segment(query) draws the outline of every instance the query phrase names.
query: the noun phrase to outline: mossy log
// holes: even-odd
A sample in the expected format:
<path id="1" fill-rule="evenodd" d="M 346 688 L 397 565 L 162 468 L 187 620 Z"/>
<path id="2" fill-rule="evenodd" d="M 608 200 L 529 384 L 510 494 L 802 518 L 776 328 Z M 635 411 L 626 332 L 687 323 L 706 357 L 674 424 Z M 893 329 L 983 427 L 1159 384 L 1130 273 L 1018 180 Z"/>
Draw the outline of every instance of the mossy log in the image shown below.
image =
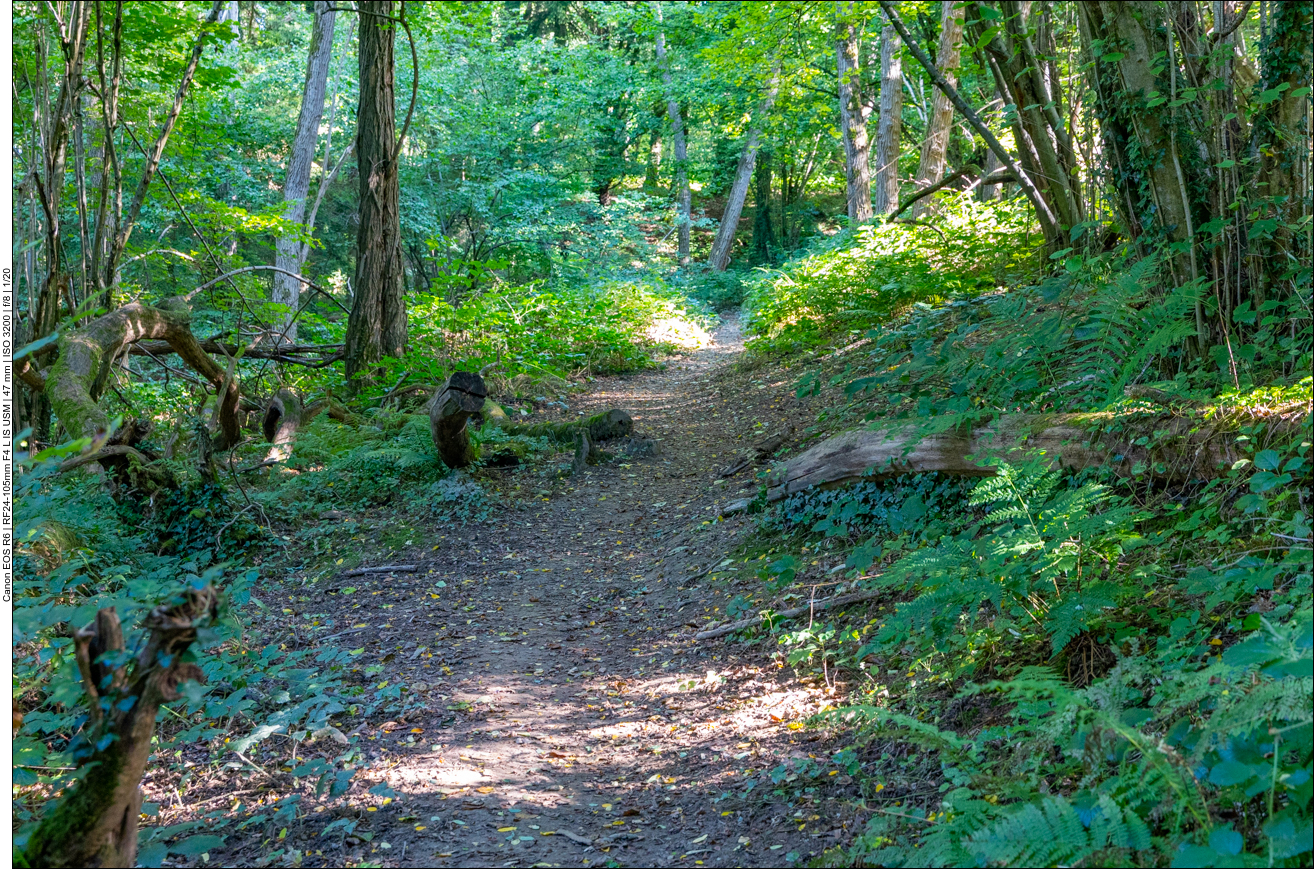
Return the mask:
<path id="1" fill-rule="evenodd" d="M 455 372 L 437 391 L 428 406 L 433 442 L 445 464 L 453 468 L 466 467 L 477 459 L 476 451 L 469 438 L 468 423 L 473 416 L 478 424 L 486 420 L 497 426 L 507 434 L 546 439 L 565 446 L 577 446 L 581 432 L 586 432 L 588 442 L 592 444 L 627 436 L 633 431 L 633 420 L 626 411 L 614 409 L 576 421 L 528 424 L 510 422 L 502 408 L 487 398 L 487 389 L 482 377 L 475 372 Z"/>
<path id="2" fill-rule="evenodd" d="M 1016 461 L 1020 450 L 1038 451 L 1051 466 L 1077 470 L 1096 466 L 1109 467 L 1123 477 L 1138 473 L 1168 482 L 1216 476 L 1240 457 L 1234 434 L 1186 418 L 1153 413 L 1105 414 L 1007 415 L 972 431 L 920 435 L 910 429 L 859 429 L 834 436 L 781 465 L 768 477 L 768 502 L 815 487 L 830 487 L 860 480 L 906 473 L 936 472 L 965 476 L 993 476 L 996 470 L 984 462 L 993 458 Z M 1146 444 L 1135 443 L 1144 436 L 1150 438 Z"/>
<path id="3" fill-rule="evenodd" d="M 178 686 L 187 680 L 205 681 L 200 666 L 182 657 L 197 637 L 197 628 L 218 616 L 218 593 L 210 586 L 200 589 L 189 588 L 172 601 L 153 609 L 146 619 L 147 642 L 128 666 L 121 623 L 113 608 L 100 609 L 93 624 L 75 633 L 74 653 L 90 702 L 88 724 L 72 745 L 73 755 L 87 772 L 46 815 L 29 838 L 24 855 L 27 865 L 49 867 L 130 867 L 136 864 L 137 828 L 142 799 L 140 781 L 151 752 L 156 718 L 162 704 L 180 698 Z"/>
<path id="4" fill-rule="evenodd" d="M 476 373 L 459 371 L 452 374 L 434 396 L 429 405 L 430 426 L 433 443 L 444 463 L 449 467 L 455 469 L 467 467 L 477 459 L 476 450 L 470 440 L 468 428 L 468 419 L 482 411 L 487 397 L 487 390 L 481 377 Z"/>
<path id="5" fill-rule="evenodd" d="M 218 364 L 201 347 L 190 329 L 190 310 L 185 300 L 175 297 L 152 307 L 135 301 L 60 337 L 57 343 L 60 354 L 45 377 L 45 392 L 57 417 L 72 437 L 92 437 L 109 429 L 110 419 L 97 401 L 108 379 L 110 364 L 126 346 L 145 340 L 162 340 L 190 366 L 211 383 L 219 397 L 213 418 L 216 426 L 215 448 L 222 451 L 238 443 L 241 437 L 237 414 L 239 390 L 235 373 Z"/>
<path id="6" fill-rule="evenodd" d="M 625 410 L 613 409 L 577 421 L 569 422 L 553 422 L 530 424 L 505 422 L 499 425 L 508 434 L 530 437 L 541 437 L 562 445 L 577 445 L 581 429 L 587 432 L 589 441 L 595 443 L 625 437 L 633 432 L 633 419 Z"/>

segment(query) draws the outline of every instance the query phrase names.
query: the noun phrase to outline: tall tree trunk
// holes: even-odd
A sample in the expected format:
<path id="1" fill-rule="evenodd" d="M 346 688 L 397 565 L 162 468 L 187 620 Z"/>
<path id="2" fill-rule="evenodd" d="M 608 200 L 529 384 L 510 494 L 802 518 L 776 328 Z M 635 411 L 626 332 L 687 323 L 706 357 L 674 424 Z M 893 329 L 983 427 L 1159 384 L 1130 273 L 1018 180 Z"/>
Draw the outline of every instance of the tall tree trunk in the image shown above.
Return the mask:
<path id="1" fill-rule="evenodd" d="M 774 104 L 778 91 L 781 67 L 778 60 L 772 70 L 764 98 L 752 122 L 739 160 L 735 178 L 709 258 L 709 266 L 714 273 L 724 271 L 729 262 L 731 249 L 754 170 L 763 125 Z"/>
<path id="2" fill-rule="evenodd" d="M 361 15 L 359 43 L 360 91 L 357 119 L 357 154 L 359 170 L 359 220 L 353 306 L 349 317 L 345 348 L 346 375 L 349 380 L 358 380 L 368 366 L 386 355 L 399 356 L 404 350 L 407 326 L 403 291 L 399 212 L 399 166 L 394 160 L 395 135 L 394 24 L 381 16 L 393 15 L 393 0 L 362 0 L 358 7 Z"/>
<path id="3" fill-rule="evenodd" d="M 62 255 L 63 246 L 60 219 L 60 200 L 64 188 L 69 138 L 75 126 L 75 115 L 83 84 L 82 72 L 90 20 L 91 3 L 80 0 L 67 9 L 66 33 L 59 36 L 64 42 L 65 70 L 60 82 L 57 100 L 50 113 L 49 132 L 45 142 L 43 171 L 37 179 L 37 190 L 43 209 L 46 229 L 45 248 L 47 263 L 47 274 L 34 314 L 32 339 L 42 338 L 53 332 L 58 322 L 61 298 L 72 297 Z"/>
<path id="4" fill-rule="evenodd" d="M 770 151 L 762 150 L 759 156 L 754 174 L 755 187 L 754 198 L 755 209 L 752 242 L 752 262 L 773 264 L 778 244 L 771 216 L 772 156 Z"/>
<path id="5" fill-rule="evenodd" d="M 657 192 L 659 184 L 661 159 L 662 155 L 662 142 L 660 129 L 654 129 L 650 135 L 649 155 L 646 169 L 643 189 L 645 193 L 653 194 Z"/>
<path id="6" fill-rule="evenodd" d="M 952 128 L 953 106 L 947 94 L 937 88 L 934 95 L 928 121 L 927 135 L 922 147 L 916 181 L 917 188 L 925 188 L 939 181 L 945 170 L 947 149 Z M 951 86 L 956 86 L 964 19 L 964 7 L 953 0 L 943 0 L 942 5 L 940 41 L 936 60 L 937 70 Z M 932 198 L 928 196 L 913 206 L 912 217 L 918 218 L 930 207 Z"/>
<path id="7" fill-rule="evenodd" d="M 1274 288 L 1293 283 L 1293 276 L 1303 264 L 1309 264 L 1310 250 L 1308 227 L 1296 231 L 1300 220 L 1308 214 L 1310 150 L 1309 105 L 1311 38 L 1314 14 L 1306 3 L 1277 3 L 1274 8 L 1262 49 L 1262 77 L 1256 89 L 1260 94 L 1284 87 L 1279 98 L 1264 105 L 1256 115 L 1252 129 L 1251 152 L 1261 155 L 1254 190 L 1260 210 L 1276 222 L 1272 232 L 1256 240 L 1255 251 L 1260 261 L 1261 284 L 1251 292 L 1255 309 Z"/>
<path id="8" fill-rule="evenodd" d="M 881 34 L 881 76 L 878 126 L 877 131 L 875 188 L 872 195 L 873 211 L 877 214 L 887 214 L 898 205 L 899 198 L 898 176 L 899 142 L 901 132 L 902 92 L 902 75 L 899 51 L 899 38 L 895 28 L 887 23 Z"/>
<path id="9" fill-rule="evenodd" d="M 843 20 L 853 15 L 854 2 L 842 3 L 836 1 L 836 13 L 838 17 L 836 46 L 839 102 L 842 136 L 845 154 L 847 209 L 850 225 L 864 222 L 872 218 L 870 155 L 865 112 L 862 100 L 858 32 L 852 21 Z"/>
<path id="10" fill-rule="evenodd" d="M 284 218 L 290 222 L 301 223 L 305 215 L 311 169 L 317 149 L 319 130 L 322 117 L 331 56 L 336 11 L 326 0 L 315 0 L 313 10 L 314 21 L 312 30 L 300 113 L 283 192 L 285 205 Z M 297 329 L 294 318 L 298 305 L 302 283 L 294 276 L 300 272 L 300 242 L 292 237 L 280 237 L 276 243 L 276 267 L 292 274 L 275 273 L 272 296 L 273 302 L 286 308 L 275 336 L 277 342 L 296 343 Z"/>
<path id="11" fill-rule="evenodd" d="M 674 183 L 677 206 L 678 264 L 685 267 L 690 259 L 691 194 L 687 169 L 687 147 L 683 120 L 678 101 L 674 98 L 671 73 L 665 46 L 664 33 L 659 29 L 656 35 L 656 53 L 658 62 L 662 69 L 663 83 L 667 92 L 667 112 L 671 122 L 675 166 Z M 654 0 L 653 6 L 657 23 L 662 23 L 661 3 Z"/>

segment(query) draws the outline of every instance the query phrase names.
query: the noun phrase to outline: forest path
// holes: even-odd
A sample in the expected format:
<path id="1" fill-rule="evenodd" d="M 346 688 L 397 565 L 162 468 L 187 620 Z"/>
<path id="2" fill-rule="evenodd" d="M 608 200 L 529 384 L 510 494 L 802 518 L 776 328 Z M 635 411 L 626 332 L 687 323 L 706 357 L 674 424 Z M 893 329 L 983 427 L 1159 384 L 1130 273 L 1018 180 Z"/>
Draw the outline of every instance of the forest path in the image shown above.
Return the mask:
<path id="1" fill-rule="evenodd" d="M 529 473 L 511 474 L 502 492 L 515 507 L 484 523 L 417 529 L 414 551 L 397 560 L 420 562 L 419 574 L 353 580 L 359 588 L 398 601 L 363 660 L 383 665 L 382 677 L 426 698 L 425 706 L 401 720 L 361 730 L 370 764 L 365 783 L 386 782 L 399 797 L 368 815 L 353 813 L 374 835 L 372 841 L 346 840 L 343 860 L 372 860 L 387 866 L 787 865 L 847 839 L 853 823 L 852 803 L 838 798 L 848 776 L 811 769 L 826 793 L 772 797 L 770 771 L 789 761 L 828 764 L 827 748 L 796 723 L 826 702 L 822 690 L 801 686 L 767 657 L 767 649 L 694 642 L 692 628 L 730 595 L 707 580 L 749 526 L 743 517 L 715 522 L 720 507 L 752 479 L 751 465 L 726 482 L 717 473 L 767 427 L 783 386 L 730 375 L 743 342 L 739 320 L 728 317 L 705 349 L 644 374 L 601 379 L 569 409 L 571 415 L 619 406 L 633 413 L 637 437 L 656 437 L 662 451 L 647 458 L 620 457 L 547 490 Z"/>

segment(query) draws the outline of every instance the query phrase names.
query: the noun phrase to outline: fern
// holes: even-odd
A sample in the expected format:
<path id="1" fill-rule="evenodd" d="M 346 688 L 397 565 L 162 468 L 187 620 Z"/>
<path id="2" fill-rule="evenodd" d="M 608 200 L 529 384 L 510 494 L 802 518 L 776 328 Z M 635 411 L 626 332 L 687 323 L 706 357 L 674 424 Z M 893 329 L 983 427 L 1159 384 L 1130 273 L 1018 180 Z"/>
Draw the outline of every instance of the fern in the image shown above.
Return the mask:
<path id="1" fill-rule="evenodd" d="M 1081 862 L 1106 849 L 1145 850 L 1151 845 L 1150 833 L 1143 820 L 1134 812 L 1119 805 L 1108 794 L 1103 794 L 1092 804 L 1082 807 L 1055 796 L 1046 797 L 1039 803 L 1028 803 L 969 837 L 964 846 L 980 863 L 1006 865 L 1051 865 Z"/>

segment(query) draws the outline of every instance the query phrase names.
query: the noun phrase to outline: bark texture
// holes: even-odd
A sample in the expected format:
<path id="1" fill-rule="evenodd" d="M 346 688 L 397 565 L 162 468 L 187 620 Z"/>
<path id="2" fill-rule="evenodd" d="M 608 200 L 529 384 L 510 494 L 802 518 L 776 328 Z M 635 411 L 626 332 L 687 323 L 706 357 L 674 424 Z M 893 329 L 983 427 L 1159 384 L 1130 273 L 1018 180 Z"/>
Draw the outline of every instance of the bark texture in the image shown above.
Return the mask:
<path id="1" fill-rule="evenodd" d="M 146 619 L 146 645 L 131 663 L 115 668 L 101 660 L 103 655 L 125 652 L 122 626 L 113 608 L 99 610 L 95 623 L 74 633 L 75 655 L 90 704 L 87 728 L 74 744 L 73 755 L 87 772 L 47 815 L 32 834 L 24 854 L 27 865 L 53 867 L 130 867 L 136 864 L 138 818 L 142 802 L 140 781 L 151 753 L 156 717 L 162 704 L 179 698 L 178 686 L 187 680 L 206 681 L 200 666 L 182 658 L 197 636 L 197 628 L 217 618 L 219 597 L 211 586 L 200 589 L 188 588 L 168 604 L 156 607 Z"/>
<path id="2" fill-rule="evenodd" d="M 939 181 L 945 170 L 954 109 L 949 97 L 944 91 L 937 89 L 934 93 L 928 124 L 927 136 L 922 148 L 916 180 L 917 187 L 926 187 Z M 940 41 L 936 61 L 937 69 L 946 82 L 956 87 L 964 18 L 964 7 L 953 0 L 942 0 Z M 929 198 L 914 204 L 912 216 L 916 219 L 926 212 L 930 204 Z"/>
<path id="3" fill-rule="evenodd" d="M 346 374 L 349 380 L 358 380 L 368 367 L 385 355 L 398 356 L 404 351 L 407 327 L 403 289 L 400 238 L 398 166 L 394 160 L 395 129 L 394 24 L 379 15 L 393 16 L 393 0 L 361 0 L 359 46 L 360 87 L 356 150 L 359 167 L 359 219 L 354 297 L 346 337 Z"/>
<path id="4" fill-rule="evenodd" d="M 875 184 L 872 193 L 872 206 L 875 214 L 887 214 L 899 201 L 898 166 L 902 103 L 902 77 L 898 34 L 894 27 L 887 24 L 881 32 L 881 77 L 877 134 Z"/>
<path id="5" fill-rule="evenodd" d="M 333 6 L 324 0 L 315 0 L 313 7 L 314 18 L 300 112 L 283 192 L 285 207 L 283 217 L 290 222 L 302 223 L 305 216 L 311 169 L 316 155 L 320 124 L 322 119 L 332 48 L 336 12 Z M 294 319 L 302 285 L 293 275 L 300 272 L 302 246 L 296 238 L 280 237 L 276 244 L 276 267 L 292 274 L 275 273 L 272 296 L 273 303 L 287 307 L 275 337 L 278 343 L 296 343 L 296 324 Z"/>
<path id="6" fill-rule="evenodd" d="M 477 453 L 469 438 L 468 423 L 469 419 L 483 410 L 487 397 L 487 389 L 482 378 L 476 373 L 459 371 L 452 374 L 435 395 L 429 406 L 431 434 L 434 445 L 443 461 L 449 467 L 455 469 L 467 467 L 477 459 Z"/>
<path id="7" fill-rule="evenodd" d="M 842 136 L 845 155 L 847 212 L 851 225 L 872 219 L 873 214 L 871 190 L 870 151 L 867 129 L 867 114 L 862 100 L 858 32 L 853 23 L 844 19 L 852 16 L 854 4 L 852 0 L 846 3 L 836 2 L 836 8 L 840 21 L 837 27 L 837 59 L 839 104 Z"/>
<path id="8" fill-rule="evenodd" d="M 736 174 L 709 258 L 709 266 L 713 272 L 724 271 L 729 262 L 731 250 L 755 166 L 763 125 L 774 104 L 778 91 L 781 68 L 778 62 L 773 68 L 764 97 L 752 122 L 738 164 Z"/>

